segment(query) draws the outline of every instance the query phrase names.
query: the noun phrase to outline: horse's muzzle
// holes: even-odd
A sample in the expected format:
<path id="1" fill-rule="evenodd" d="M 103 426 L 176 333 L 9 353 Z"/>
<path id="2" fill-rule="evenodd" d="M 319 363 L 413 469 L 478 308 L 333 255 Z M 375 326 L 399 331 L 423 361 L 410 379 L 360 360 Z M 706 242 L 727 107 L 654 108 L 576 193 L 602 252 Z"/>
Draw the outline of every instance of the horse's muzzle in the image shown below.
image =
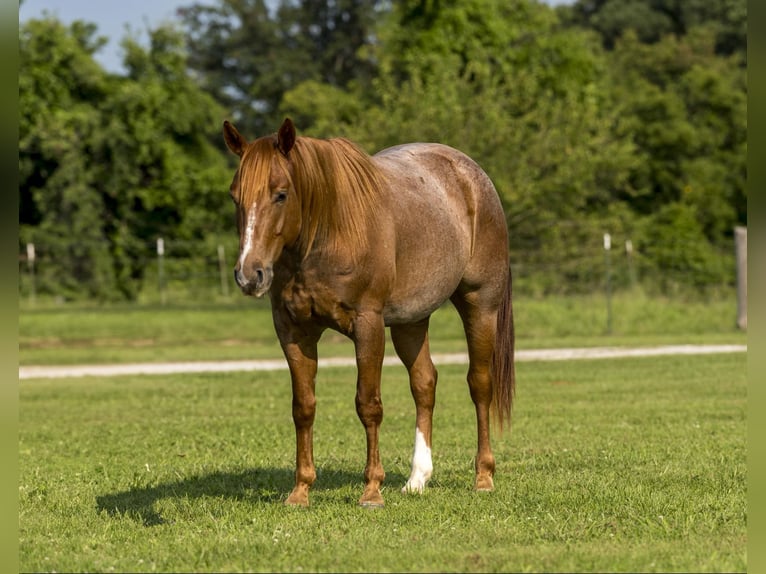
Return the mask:
<path id="1" fill-rule="evenodd" d="M 259 297 L 261 297 L 269 291 L 273 278 L 273 270 L 271 266 L 264 268 L 258 267 L 253 270 L 252 277 L 246 277 L 242 270 L 235 268 L 234 273 L 234 277 L 237 284 L 245 295 Z"/>

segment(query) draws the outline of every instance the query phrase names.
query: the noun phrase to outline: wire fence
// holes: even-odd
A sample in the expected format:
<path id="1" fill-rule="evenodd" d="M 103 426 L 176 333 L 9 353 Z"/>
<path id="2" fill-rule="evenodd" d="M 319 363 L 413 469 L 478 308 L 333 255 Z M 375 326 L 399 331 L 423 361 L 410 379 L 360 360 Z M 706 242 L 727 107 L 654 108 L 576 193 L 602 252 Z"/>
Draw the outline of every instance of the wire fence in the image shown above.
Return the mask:
<path id="1" fill-rule="evenodd" d="M 746 326 L 746 228 L 739 228 L 733 238 L 731 248 L 720 252 L 717 262 L 720 279 L 712 281 L 701 281 L 699 277 L 710 277 L 704 261 L 688 261 L 680 256 L 681 264 L 660 266 L 654 254 L 660 249 L 669 252 L 683 252 L 694 247 L 680 242 L 672 245 L 654 246 L 652 254 L 635 247 L 630 237 L 616 237 L 606 233 L 587 243 L 561 250 L 511 250 L 511 264 L 515 293 L 533 297 L 576 294 L 603 294 L 608 307 L 612 295 L 639 289 L 649 294 L 683 298 L 716 297 L 725 292 L 728 296 L 740 286 L 738 321 L 742 329 Z M 135 300 L 137 304 L 171 304 L 201 302 L 231 303 L 242 296 L 232 277 L 238 249 L 236 238 L 227 240 L 199 242 L 169 238 L 158 238 L 150 243 L 143 245 L 135 264 L 141 271 Z M 55 291 L 54 250 L 44 243 L 23 245 L 19 257 L 19 298 L 24 305 L 34 305 L 39 301 L 65 303 L 73 299 Z"/>

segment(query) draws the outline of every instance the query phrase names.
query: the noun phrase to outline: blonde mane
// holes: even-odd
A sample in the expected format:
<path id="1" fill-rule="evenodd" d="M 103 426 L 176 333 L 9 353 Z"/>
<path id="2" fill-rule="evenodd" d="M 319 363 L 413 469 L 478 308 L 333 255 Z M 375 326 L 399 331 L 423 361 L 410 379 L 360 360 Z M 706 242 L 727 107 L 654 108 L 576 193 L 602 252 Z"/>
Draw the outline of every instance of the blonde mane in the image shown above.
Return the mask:
<path id="1" fill-rule="evenodd" d="M 383 176 L 371 157 L 351 142 L 343 138 L 323 140 L 306 137 L 298 137 L 289 155 L 292 166 L 292 183 L 301 203 L 302 228 L 298 243 L 303 258 L 315 247 L 336 254 L 343 252 L 351 255 L 354 260 L 369 247 L 369 227 L 377 224 Z M 268 189 L 272 166 L 275 160 L 289 177 L 288 160 L 276 149 L 274 137 L 263 137 L 251 143 L 242 158 L 240 170 L 241 190 L 249 196 L 241 198 L 248 203 L 257 200 L 257 195 Z"/>

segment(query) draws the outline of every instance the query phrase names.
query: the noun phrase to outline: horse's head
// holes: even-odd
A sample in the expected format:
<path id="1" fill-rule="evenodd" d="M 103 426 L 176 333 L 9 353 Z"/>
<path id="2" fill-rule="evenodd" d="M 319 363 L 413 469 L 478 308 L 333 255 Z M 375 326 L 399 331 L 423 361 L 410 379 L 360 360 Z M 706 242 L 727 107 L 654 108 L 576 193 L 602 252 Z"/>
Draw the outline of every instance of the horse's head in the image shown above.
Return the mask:
<path id="1" fill-rule="evenodd" d="M 295 192 L 289 156 L 297 135 L 293 123 L 287 118 L 281 126 L 277 135 L 260 138 L 250 144 L 229 121 L 224 121 L 223 134 L 228 148 L 240 158 L 240 164 L 231 184 L 230 193 L 236 205 L 240 247 L 239 256 L 234 272 L 236 282 L 245 294 L 260 297 L 269 291 L 273 277 L 273 265 L 281 256 L 284 248 L 294 245 L 300 233 L 301 221 L 301 212 L 298 198 Z"/>

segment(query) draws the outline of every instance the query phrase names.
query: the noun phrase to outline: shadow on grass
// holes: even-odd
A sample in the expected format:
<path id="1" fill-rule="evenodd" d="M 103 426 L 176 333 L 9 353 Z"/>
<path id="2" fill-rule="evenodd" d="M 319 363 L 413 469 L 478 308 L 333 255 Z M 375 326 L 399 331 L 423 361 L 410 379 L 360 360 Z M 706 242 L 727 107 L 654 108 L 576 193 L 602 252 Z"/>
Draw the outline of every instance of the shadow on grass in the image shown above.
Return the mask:
<path id="1" fill-rule="evenodd" d="M 168 498 L 185 499 L 208 497 L 221 497 L 246 502 L 279 503 L 285 499 L 294 485 L 294 470 L 285 468 L 262 468 L 238 472 L 218 472 L 153 486 L 135 487 L 123 492 L 101 495 L 96 498 L 96 507 L 98 512 L 104 511 L 111 516 L 128 516 L 140 521 L 146 526 L 156 526 L 167 522 L 154 507 L 157 501 Z M 363 481 L 361 472 L 333 471 L 322 471 L 318 468 L 318 479 L 311 491 L 330 490 L 358 484 L 361 495 Z M 387 484 L 393 484 L 404 481 L 404 477 L 397 473 L 387 474 Z"/>

